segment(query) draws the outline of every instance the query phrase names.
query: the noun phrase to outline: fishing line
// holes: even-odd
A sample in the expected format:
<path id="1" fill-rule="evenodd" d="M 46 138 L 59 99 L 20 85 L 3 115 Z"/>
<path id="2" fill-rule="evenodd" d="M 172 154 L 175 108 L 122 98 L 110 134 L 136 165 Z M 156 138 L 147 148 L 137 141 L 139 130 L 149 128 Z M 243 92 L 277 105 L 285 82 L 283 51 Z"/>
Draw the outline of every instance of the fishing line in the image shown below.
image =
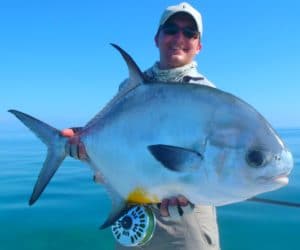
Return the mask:
<path id="1" fill-rule="evenodd" d="M 262 203 L 278 205 L 282 206 L 295 207 L 300 208 L 300 203 L 290 202 L 284 201 L 272 200 L 263 198 L 259 198 L 255 197 L 247 200 L 248 201 L 252 201 Z"/>

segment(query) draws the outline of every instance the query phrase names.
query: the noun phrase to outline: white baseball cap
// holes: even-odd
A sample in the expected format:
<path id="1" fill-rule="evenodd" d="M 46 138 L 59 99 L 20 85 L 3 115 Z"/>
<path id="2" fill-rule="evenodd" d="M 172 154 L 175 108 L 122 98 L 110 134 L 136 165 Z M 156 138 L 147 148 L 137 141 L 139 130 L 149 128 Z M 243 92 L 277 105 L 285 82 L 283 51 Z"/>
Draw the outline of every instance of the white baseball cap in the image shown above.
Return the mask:
<path id="1" fill-rule="evenodd" d="M 161 17 L 159 24 L 159 26 L 161 26 L 173 15 L 179 12 L 183 12 L 189 14 L 194 20 L 196 24 L 197 28 L 200 33 L 200 36 L 202 36 L 203 29 L 202 20 L 201 14 L 194 8 L 189 4 L 185 2 L 183 2 L 178 5 L 170 6 L 166 8 Z"/>

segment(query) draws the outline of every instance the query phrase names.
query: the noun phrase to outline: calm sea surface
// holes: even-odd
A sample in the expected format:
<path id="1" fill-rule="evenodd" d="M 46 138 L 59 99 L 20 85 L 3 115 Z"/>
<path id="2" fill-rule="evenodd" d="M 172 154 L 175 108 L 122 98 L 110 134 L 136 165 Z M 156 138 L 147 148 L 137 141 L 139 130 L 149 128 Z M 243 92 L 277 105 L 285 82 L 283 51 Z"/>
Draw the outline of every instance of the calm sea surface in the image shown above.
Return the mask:
<path id="1" fill-rule="evenodd" d="M 99 227 L 107 215 L 110 208 L 110 203 L 104 189 L 100 186 L 93 183 L 92 174 L 87 165 L 71 159 L 65 160 L 39 201 L 33 206 L 29 207 L 28 200 L 46 154 L 46 147 L 28 132 L 20 135 L 0 134 L 0 250 L 110 250 L 114 249 L 114 241 L 109 230 L 99 231 Z M 218 217 L 222 250 L 267 250 L 300 249 L 300 208 L 294 208 L 275 205 L 262 204 L 251 202 L 245 202 L 218 208 Z M 288 186 L 278 191 L 265 194 L 260 197 L 300 203 L 300 129 L 287 129 L 278 131 L 284 139 L 294 155 L 295 167 Z"/>

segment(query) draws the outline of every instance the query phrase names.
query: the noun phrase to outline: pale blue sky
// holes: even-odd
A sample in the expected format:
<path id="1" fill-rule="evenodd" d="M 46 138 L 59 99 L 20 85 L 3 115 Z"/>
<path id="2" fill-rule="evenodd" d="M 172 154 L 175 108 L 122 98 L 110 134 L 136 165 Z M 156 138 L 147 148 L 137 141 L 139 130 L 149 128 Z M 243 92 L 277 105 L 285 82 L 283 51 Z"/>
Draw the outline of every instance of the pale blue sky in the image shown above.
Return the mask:
<path id="1" fill-rule="evenodd" d="M 1 0 L 0 5 L 0 130 L 13 129 L 23 129 L 23 125 L 6 111 L 11 108 L 18 109 L 37 117 L 59 128 L 83 125 L 104 106 L 116 92 L 119 84 L 127 75 L 127 68 L 121 57 L 108 43 L 112 42 L 118 44 L 131 54 L 141 68 L 145 69 L 152 65 L 159 55 L 153 39 L 161 13 L 166 6 L 176 4 L 181 1 L 101 1 L 97 0 L 67 1 L 61 0 L 27 1 Z M 239 96 L 257 109 L 276 127 L 300 127 L 300 34 L 299 30 L 300 16 L 300 2 L 296 0 L 254 0 L 250 1 L 232 0 L 199 0 L 189 2 L 202 13 L 204 25 L 203 48 L 197 59 L 200 71 L 218 87 Z"/>

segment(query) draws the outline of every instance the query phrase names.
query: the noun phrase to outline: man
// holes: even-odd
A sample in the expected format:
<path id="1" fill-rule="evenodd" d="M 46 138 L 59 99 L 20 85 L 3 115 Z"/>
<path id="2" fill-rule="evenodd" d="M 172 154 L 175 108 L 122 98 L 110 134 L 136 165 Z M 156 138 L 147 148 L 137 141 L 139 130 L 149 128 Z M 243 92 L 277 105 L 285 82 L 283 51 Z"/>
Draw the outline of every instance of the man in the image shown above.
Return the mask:
<path id="1" fill-rule="evenodd" d="M 206 85 L 214 87 L 215 86 L 197 71 L 197 64 L 194 59 L 201 49 L 202 25 L 202 21 L 200 13 L 187 3 L 182 3 L 175 6 L 170 6 L 164 11 L 160 20 L 158 30 L 155 36 L 155 43 L 159 50 L 160 56 L 159 60 L 149 69 L 145 73 L 146 78 L 150 81 L 159 82 L 182 82 L 182 84 L 195 83 Z M 220 249 L 219 244 L 218 228 L 216 218 L 216 211 L 214 207 L 209 206 L 197 205 L 192 209 L 191 203 L 183 196 L 165 198 L 161 203 L 159 210 L 155 211 L 157 222 L 156 230 L 153 237 L 150 242 L 143 246 L 137 247 L 137 249 L 160 250 L 198 250 Z M 66 136 L 72 136 L 75 132 L 71 129 L 62 130 L 62 134 Z M 84 149 L 79 148 L 78 151 L 79 158 L 84 156 Z M 128 85 L 126 80 L 120 86 L 120 90 L 124 89 Z M 117 244 L 116 249 L 119 250 L 128 249 Z M 190 208 L 189 212 L 183 212 Z"/>

